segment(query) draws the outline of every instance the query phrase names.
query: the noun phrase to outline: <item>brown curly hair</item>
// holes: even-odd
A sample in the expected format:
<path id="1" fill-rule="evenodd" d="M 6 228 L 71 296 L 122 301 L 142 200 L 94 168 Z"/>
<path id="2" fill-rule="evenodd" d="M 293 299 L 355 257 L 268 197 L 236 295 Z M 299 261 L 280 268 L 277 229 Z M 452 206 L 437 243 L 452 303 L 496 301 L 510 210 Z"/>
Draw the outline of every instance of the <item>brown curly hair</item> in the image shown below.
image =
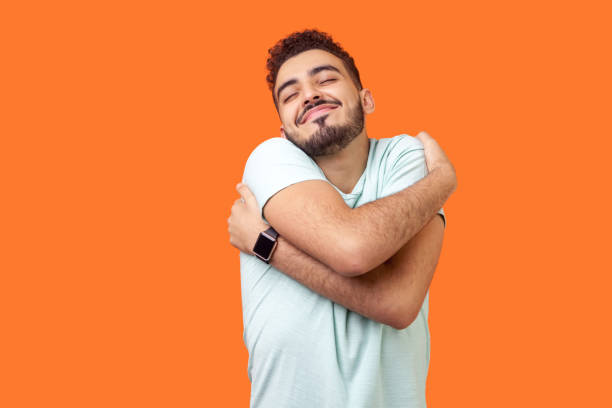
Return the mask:
<path id="1" fill-rule="evenodd" d="M 329 34 L 314 29 L 295 32 L 285 38 L 278 41 L 273 47 L 268 50 L 269 54 L 266 64 L 269 72 L 266 78 L 269 87 L 272 92 L 273 99 L 276 107 L 277 103 L 274 93 L 274 88 L 278 72 L 283 63 L 290 58 L 303 52 L 313 49 L 320 49 L 329 52 L 342 60 L 353 81 L 360 91 L 362 88 L 359 72 L 352 57 L 342 48 L 340 44 L 335 42 Z"/>

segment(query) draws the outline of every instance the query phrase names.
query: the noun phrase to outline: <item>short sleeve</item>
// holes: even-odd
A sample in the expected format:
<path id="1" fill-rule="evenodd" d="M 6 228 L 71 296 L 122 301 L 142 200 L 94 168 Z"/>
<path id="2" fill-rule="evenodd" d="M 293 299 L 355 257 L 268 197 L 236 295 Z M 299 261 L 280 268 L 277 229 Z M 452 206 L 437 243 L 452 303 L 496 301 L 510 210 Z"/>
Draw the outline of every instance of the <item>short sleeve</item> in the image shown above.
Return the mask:
<path id="1" fill-rule="evenodd" d="M 245 166 L 243 181 L 253 193 L 256 198 L 263 216 L 263 209 L 268 200 L 278 192 L 289 186 L 303 181 L 314 180 L 327 181 L 323 172 L 312 159 L 290 141 L 282 138 L 273 138 L 267 140 L 258 146 L 250 155 Z"/>
<path id="2" fill-rule="evenodd" d="M 385 178 L 383 186 L 383 196 L 394 194 L 410 186 L 426 176 L 427 172 L 423 144 L 417 139 L 407 135 L 401 135 L 392 139 L 386 161 Z M 438 212 L 442 217 L 446 226 L 446 217 L 442 208 Z"/>

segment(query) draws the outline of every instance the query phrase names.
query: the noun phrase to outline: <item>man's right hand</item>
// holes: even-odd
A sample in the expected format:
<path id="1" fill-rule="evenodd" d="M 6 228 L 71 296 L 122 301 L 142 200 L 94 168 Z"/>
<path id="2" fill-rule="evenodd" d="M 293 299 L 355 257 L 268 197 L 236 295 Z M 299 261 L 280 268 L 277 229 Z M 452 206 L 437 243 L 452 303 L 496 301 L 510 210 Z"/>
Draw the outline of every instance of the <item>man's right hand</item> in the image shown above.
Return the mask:
<path id="1" fill-rule="evenodd" d="M 423 131 L 416 135 L 417 140 L 418 138 L 423 144 L 426 164 L 429 172 L 438 171 L 445 175 L 445 179 L 449 184 L 453 192 L 457 186 L 457 180 L 454 167 L 445 153 L 436 141 L 427 132 Z"/>
<path id="2" fill-rule="evenodd" d="M 254 247 L 260 232 L 264 231 L 270 226 L 262 219 L 258 204 L 255 197 L 246 184 L 239 183 L 236 188 L 241 197 L 235 201 L 232 207 L 230 216 L 228 219 L 228 230 L 230 234 L 230 243 L 242 252 L 252 255 Z"/>

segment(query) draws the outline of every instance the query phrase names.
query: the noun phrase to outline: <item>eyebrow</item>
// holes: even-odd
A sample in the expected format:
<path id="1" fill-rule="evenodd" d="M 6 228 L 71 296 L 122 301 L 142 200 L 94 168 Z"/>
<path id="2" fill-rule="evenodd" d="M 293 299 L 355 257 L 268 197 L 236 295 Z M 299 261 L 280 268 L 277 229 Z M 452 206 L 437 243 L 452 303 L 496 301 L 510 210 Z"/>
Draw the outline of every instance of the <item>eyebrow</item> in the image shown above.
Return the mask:
<path id="1" fill-rule="evenodd" d="M 341 73 L 338 68 L 337 68 L 332 65 L 321 65 L 323 66 L 319 66 L 312 69 L 308 72 L 309 76 L 313 76 L 322 71 L 329 70 L 334 71 L 341 74 Z"/>
<path id="2" fill-rule="evenodd" d="M 277 93 L 277 101 L 279 98 L 280 94 L 283 89 L 289 86 L 297 83 L 297 81 L 296 79 L 292 79 L 285 82 L 278 88 Z"/>
<path id="3" fill-rule="evenodd" d="M 334 71 L 342 75 L 339 69 L 331 65 L 324 65 L 315 67 L 308 71 L 308 75 L 311 77 L 323 71 L 327 70 Z M 286 81 L 279 87 L 276 94 L 277 100 L 279 99 L 280 94 L 282 90 L 289 86 L 296 84 L 298 82 L 295 78 Z"/>

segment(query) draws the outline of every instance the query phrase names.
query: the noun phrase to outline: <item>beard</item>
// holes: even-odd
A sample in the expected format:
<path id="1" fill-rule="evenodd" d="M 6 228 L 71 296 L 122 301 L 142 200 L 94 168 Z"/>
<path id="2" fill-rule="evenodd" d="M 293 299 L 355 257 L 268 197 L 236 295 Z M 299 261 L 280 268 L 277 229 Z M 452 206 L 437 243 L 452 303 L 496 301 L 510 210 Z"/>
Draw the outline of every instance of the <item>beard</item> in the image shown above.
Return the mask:
<path id="1" fill-rule="evenodd" d="M 312 158 L 322 156 L 332 155 L 342 150 L 361 133 L 364 127 L 364 113 L 360 102 L 357 106 L 349 111 L 349 117 L 347 123 L 340 125 L 335 125 L 329 126 L 325 124 L 326 115 L 318 118 L 314 121 L 319 127 L 307 141 L 300 141 L 285 130 L 285 137 Z"/>

